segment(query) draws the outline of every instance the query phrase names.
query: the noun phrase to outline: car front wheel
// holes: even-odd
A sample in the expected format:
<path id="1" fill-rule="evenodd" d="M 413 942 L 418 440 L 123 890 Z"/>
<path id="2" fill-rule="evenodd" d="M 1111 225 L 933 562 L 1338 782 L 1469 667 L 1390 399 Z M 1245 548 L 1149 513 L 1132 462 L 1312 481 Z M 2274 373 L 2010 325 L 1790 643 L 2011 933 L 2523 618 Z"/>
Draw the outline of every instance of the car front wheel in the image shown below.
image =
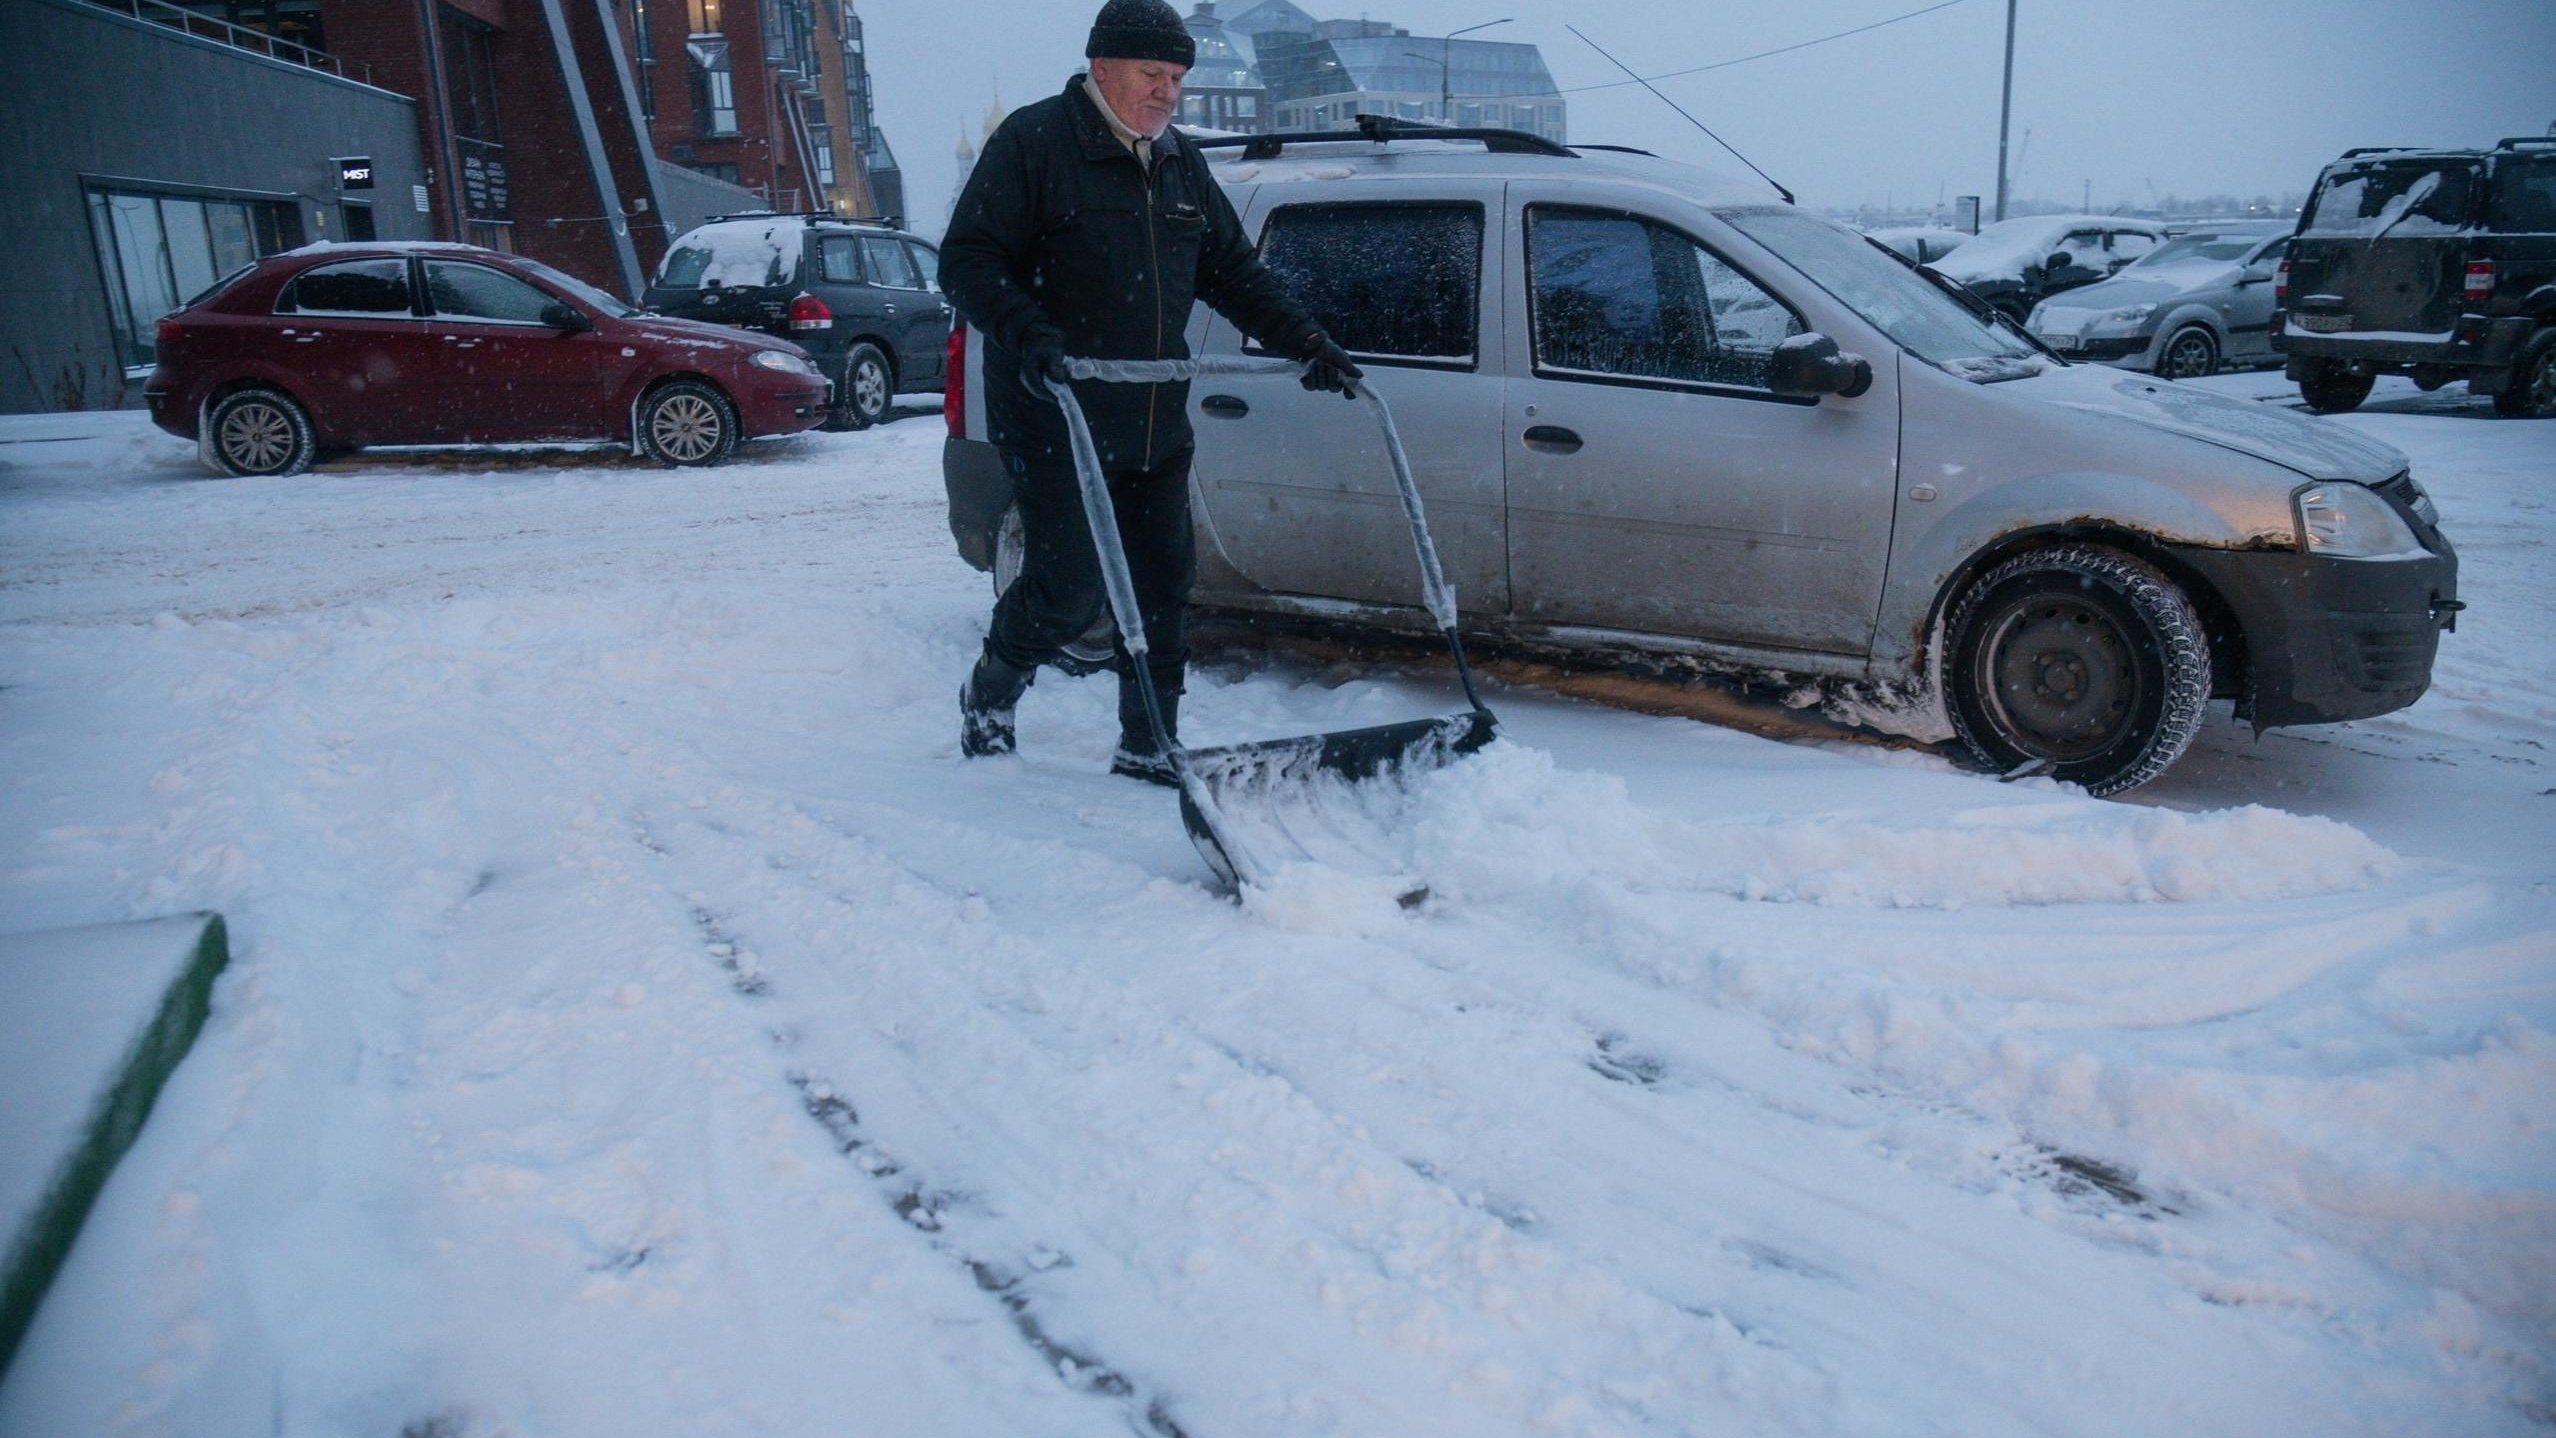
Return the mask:
<path id="1" fill-rule="evenodd" d="M 2342 413 L 2355 409 L 2366 399 L 2374 384 L 2375 375 L 2365 373 L 2354 373 L 2347 365 L 2331 360 L 2312 362 L 2299 379 L 2302 397 L 2312 411 L 2322 414 Z"/>
<path id="2" fill-rule="evenodd" d="M 640 404 L 638 423 L 640 443 L 649 456 L 670 467 L 714 466 L 732 454 L 739 441 L 739 426 L 734 406 L 718 388 L 700 380 L 677 380 L 653 389 Z"/>
<path id="3" fill-rule="evenodd" d="M 872 344 L 856 344 L 846 357 L 842 381 L 825 427 L 840 431 L 863 430 L 886 419 L 894 393 L 894 380 L 885 354 Z"/>
<path id="4" fill-rule="evenodd" d="M 2219 367 L 2220 351 L 2216 339 L 2207 327 L 2195 324 L 2178 330 L 2170 337 L 2160 354 L 2156 370 L 2160 377 L 2177 380 L 2206 377 L 2215 373 Z"/>
<path id="5" fill-rule="evenodd" d="M 1083 676 L 1114 668 L 1116 625 L 1105 609 L 1084 634 L 1066 644 L 1054 665 L 1070 675 Z M 1017 504 L 1006 509 L 996 529 L 991 574 L 994 591 L 998 600 L 1018 578 L 1024 566 L 1026 549 L 1025 527 Z"/>
<path id="6" fill-rule="evenodd" d="M 2505 389 L 2494 396 L 2496 412 L 2507 417 L 2556 418 L 2556 327 L 2540 330 L 2524 348 L 2511 380 Z"/>
<path id="7" fill-rule="evenodd" d="M 2211 653 L 2206 631 L 2187 595 L 2157 568 L 2122 551 L 2090 545 L 2070 545 L 2020 554 L 1993 567 L 1966 592 L 1951 613 L 1944 670 L 1950 716 L 1960 740 L 1989 768 L 2002 772 L 2033 766 L 2100 796 L 2122 792 L 2154 779 L 2178 758 L 2194 738 L 2212 689 Z"/>

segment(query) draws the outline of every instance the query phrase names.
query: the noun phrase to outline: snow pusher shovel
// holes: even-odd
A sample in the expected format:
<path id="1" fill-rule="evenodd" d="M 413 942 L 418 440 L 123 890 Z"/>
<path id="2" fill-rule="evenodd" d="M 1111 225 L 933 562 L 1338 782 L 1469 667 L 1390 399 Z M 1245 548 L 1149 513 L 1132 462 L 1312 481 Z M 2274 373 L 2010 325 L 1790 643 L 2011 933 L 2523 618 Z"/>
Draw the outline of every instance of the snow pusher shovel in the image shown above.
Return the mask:
<path id="1" fill-rule="evenodd" d="M 1145 656 L 1148 642 L 1105 478 L 1085 417 L 1069 385 L 1048 382 L 1066 418 L 1083 504 L 1098 552 L 1108 599 L 1159 749 L 1167 755 L 1178 779 L 1184 823 L 1202 857 L 1228 886 L 1265 886 L 1282 865 L 1294 860 L 1322 861 L 1324 839 L 1339 837 L 1340 810 L 1373 812 L 1377 787 L 1397 787 L 1404 776 L 1444 766 L 1485 746 L 1496 736 L 1496 719 L 1480 699 L 1458 638 L 1456 601 L 1443 575 L 1405 449 L 1385 400 L 1363 381 L 1352 383 L 1379 421 L 1417 554 L 1426 606 L 1446 639 L 1469 705 L 1467 711 L 1381 726 L 1200 750 L 1183 750 L 1166 731 Z M 1211 357 L 1186 360 L 1130 361 L 1071 359 L 1066 363 L 1074 378 L 1125 383 L 1180 382 L 1204 376 L 1300 376 L 1307 366 L 1288 360 Z"/>

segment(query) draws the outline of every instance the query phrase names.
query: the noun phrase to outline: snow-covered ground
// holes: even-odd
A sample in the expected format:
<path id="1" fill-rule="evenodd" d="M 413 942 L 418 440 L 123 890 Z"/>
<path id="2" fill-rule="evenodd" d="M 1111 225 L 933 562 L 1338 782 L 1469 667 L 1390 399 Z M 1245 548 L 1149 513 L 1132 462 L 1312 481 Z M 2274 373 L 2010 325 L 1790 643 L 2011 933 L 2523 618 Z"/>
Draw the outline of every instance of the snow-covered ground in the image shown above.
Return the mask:
<path id="1" fill-rule="evenodd" d="M 204 1036 L 108 1191 L 0 1395 L 0 1434 L 568 1435 L 2423 1434 L 2545 1433 L 2556 1415 L 2556 428 L 2389 381 L 2351 424 L 2410 452 L 2462 550 L 2465 613 L 2425 701 L 2385 720 L 2255 737 L 2219 712 L 2182 766 L 2124 802 L 1970 776 L 1939 755 L 1853 743 L 1787 743 L 1495 685 L 1508 740 L 1411 794 L 1395 864 L 1434 886 L 1415 912 L 1370 875 L 1304 869 L 1242 909 L 1212 894 L 1166 794 L 1103 773 L 1115 719 L 1109 680 L 1044 677 L 1025 704 L 1020 758 L 961 762 L 952 701 L 987 605 L 944 530 L 937 419 L 762 444 L 708 474 L 556 452 L 365 455 L 289 481 L 217 480 L 135 414 L 0 420 L 0 909 L 13 931 L 218 908 L 236 951 Z M 1207 668 L 1188 705 L 1193 742 L 1338 728 L 1447 708 L 1445 680 L 1279 662 Z M 2209 382 L 2238 395 L 2289 392 L 2258 374 Z"/>

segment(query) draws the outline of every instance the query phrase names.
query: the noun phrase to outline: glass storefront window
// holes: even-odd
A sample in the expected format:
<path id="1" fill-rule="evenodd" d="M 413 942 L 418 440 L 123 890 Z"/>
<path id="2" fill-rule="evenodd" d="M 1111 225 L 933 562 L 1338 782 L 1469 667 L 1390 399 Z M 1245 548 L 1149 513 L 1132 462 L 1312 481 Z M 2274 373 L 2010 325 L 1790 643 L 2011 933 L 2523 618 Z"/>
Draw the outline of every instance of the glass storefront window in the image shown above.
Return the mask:
<path id="1" fill-rule="evenodd" d="M 132 369 L 154 362 L 153 329 L 155 321 L 211 290 L 216 283 L 261 257 L 299 244 L 299 213 L 285 204 L 93 189 L 87 197 L 121 364 Z"/>

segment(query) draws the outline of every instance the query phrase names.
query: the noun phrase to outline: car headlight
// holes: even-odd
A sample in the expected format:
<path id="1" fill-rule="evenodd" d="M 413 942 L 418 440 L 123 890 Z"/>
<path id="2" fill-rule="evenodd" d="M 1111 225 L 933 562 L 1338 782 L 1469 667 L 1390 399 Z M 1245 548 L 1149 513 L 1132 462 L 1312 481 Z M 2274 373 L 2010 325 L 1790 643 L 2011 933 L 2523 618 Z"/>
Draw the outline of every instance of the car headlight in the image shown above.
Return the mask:
<path id="1" fill-rule="evenodd" d="M 2420 543 L 2401 517 L 2386 501 L 2366 487 L 2349 481 L 2309 485 L 2293 494 L 2304 552 L 2331 557 L 2371 558 L 2422 552 Z"/>
<path id="2" fill-rule="evenodd" d="M 2153 303 L 2143 303 L 2116 309 L 2104 315 L 2100 322 L 2109 325 L 2133 326 L 2143 323 L 2155 313 L 2156 307 Z"/>
<path id="3" fill-rule="evenodd" d="M 797 355 L 782 351 L 765 350 L 752 353 L 748 358 L 748 363 L 771 370 L 799 373 L 818 373 L 814 366 Z"/>

